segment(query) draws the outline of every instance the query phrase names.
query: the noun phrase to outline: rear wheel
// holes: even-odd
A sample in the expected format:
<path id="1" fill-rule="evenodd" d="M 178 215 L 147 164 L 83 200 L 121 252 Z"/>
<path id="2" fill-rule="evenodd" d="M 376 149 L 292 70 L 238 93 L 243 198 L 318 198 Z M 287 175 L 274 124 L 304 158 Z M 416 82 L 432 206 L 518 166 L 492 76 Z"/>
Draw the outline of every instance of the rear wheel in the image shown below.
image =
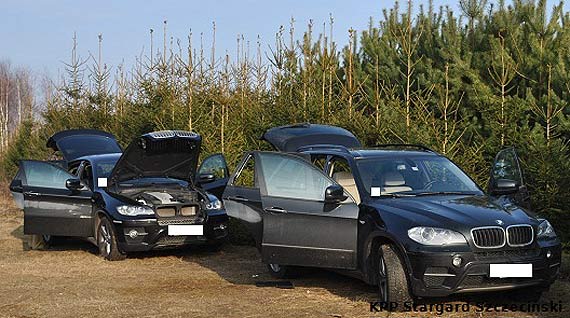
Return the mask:
<path id="1" fill-rule="evenodd" d="M 50 235 L 42 234 L 44 235 L 38 234 L 32 234 L 34 235 L 30 235 L 29 241 L 29 245 L 30 249 L 35 250 L 46 250 L 48 249 L 50 245 L 52 240 L 52 236 Z"/>
<path id="2" fill-rule="evenodd" d="M 110 221 L 106 218 L 102 218 L 99 223 L 97 231 L 97 243 L 99 250 L 99 255 L 107 260 L 112 261 L 123 260 L 127 256 L 118 249 L 117 241 L 113 226 Z"/>
<path id="3" fill-rule="evenodd" d="M 394 245 L 382 245 L 378 251 L 377 266 L 377 271 L 379 294 L 379 300 L 382 302 L 396 302 L 400 304 L 412 301 L 412 297 L 409 291 L 407 277 L 404 268 L 403 263 L 398 255 Z"/>

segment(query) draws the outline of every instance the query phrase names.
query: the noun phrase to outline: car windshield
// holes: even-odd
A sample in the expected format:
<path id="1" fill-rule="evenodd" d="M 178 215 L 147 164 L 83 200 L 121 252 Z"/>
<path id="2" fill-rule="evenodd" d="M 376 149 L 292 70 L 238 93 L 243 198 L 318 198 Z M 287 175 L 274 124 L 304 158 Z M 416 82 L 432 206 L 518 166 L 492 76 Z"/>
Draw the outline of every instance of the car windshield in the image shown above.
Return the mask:
<path id="1" fill-rule="evenodd" d="M 99 178 L 105 178 L 109 177 L 109 176 L 117 162 L 118 158 L 113 160 L 103 161 L 97 162 L 95 163 L 96 171 L 96 176 Z"/>
<path id="2" fill-rule="evenodd" d="M 372 196 L 394 196 L 417 195 L 454 194 L 483 194 L 475 182 L 453 163 L 445 157 L 435 156 L 424 156 L 422 157 L 393 158 L 366 158 L 357 160 L 357 166 L 366 190 Z"/>

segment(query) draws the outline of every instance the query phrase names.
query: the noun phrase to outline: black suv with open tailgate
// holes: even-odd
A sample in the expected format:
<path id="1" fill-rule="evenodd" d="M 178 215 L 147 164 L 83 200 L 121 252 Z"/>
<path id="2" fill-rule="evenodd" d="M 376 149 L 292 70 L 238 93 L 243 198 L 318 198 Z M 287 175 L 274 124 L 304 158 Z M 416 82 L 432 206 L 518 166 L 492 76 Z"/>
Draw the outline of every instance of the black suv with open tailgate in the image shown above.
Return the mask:
<path id="1" fill-rule="evenodd" d="M 338 270 L 378 286 L 382 301 L 397 302 L 410 301 L 413 296 L 444 296 L 454 293 L 523 289 L 536 297 L 553 283 L 558 274 L 561 260 L 561 245 L 551 224 L 528 210 L 528 192 L 524 186 L 517 156 L 512 148 L 498 152 L 492 169 L 489 190 L 486 194 L 474 181 L 449 159 L 424 147 L 409 145 L 387 145 L 363 150 L 355 135 L 341 128 L 321 125 L 302 124 L 272 128 L 262 138 L 275 146 L 276 152 L 256 151 L 248 152 L 228 182 L 223 198 L 228 215 L 240 219 L 250 230 L 272 275 L 283 277 L 295 266 L 321 267 Z"/>

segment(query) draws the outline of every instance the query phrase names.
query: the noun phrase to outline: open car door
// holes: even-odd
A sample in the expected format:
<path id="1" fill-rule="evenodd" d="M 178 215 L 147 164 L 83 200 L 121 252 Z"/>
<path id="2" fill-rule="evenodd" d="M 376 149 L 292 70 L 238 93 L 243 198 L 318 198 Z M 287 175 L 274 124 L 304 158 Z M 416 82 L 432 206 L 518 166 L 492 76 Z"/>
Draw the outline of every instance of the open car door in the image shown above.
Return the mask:
<path id="1" fill-rule="evenodd" d="M 255 174 L 254 190 L 251 196 L 244 192 L 238 192 L 239 188 L 234 183 L 238 181 L 243 166 L 239 167 L 235 175 L 231 178 L 224 194 L 224 201 L 228 215 L 240 219 L 250 226 L 256 239 L 260 244 L 262 258 L 265 263 L 344 269 L 356 269 L 357 231 L 358 207 L 350 198 L 341 202 L 329 203 L 325 202 L 325 192 L 333 186 L 339 187 L 335 182 L 309 162 L 295 155 L 272 152 L 254 152 L 247 155 L 247 160 L 241 163 L 253 162 Z"/>
<path id="2" fill-rule="evenodd" d="M 92 216 L 91 191 L 82 189 L 75 190 L 67 188 L 68 180 L 79 182 L 75 177 L 56 164 L 47 162 L 27 160 L 21 161 L 19 170 L 10 187 L 15 199 L 20 201 L 24 211 L 24 234 L 39 234 L 63 236 L 71 236 L 88 237 L 93 235 Z"/>
<path id="3" fill-rule="evenodd" d="M 524 181 L 519 159 L 515 149 L 513 148 L 507 148 L 498 152 L 493 163 L 489 183 L 489 191 L 491 195 L 498 196 L 505 196 L 520 207 L 530 208 L 530 197 L 528 189 L 524 183 Z"/>
<path id="4" fill-rule="evenodd" d="M 229 179 L 229 170 L 225 158 L 222 154 L 218 153 L 209 156 L 203 160 L 200 166 L 196 177 L 195 184 L 199 186 L 206 191 L 215 195 L 216 197 L 221 198 Z"/>

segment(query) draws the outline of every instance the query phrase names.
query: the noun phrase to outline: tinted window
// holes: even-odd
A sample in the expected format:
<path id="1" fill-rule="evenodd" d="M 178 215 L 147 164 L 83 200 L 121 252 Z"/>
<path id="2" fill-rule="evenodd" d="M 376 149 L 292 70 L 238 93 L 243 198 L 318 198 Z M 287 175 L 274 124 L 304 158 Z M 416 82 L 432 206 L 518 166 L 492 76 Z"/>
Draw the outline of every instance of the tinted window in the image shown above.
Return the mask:
<path id="1" fill-rule="evenodd" d="M 83 135 L 81 136 L 71 136 L 63 139 L 58 142 L 58 146 L 63 153 L 65 158 L 72 159 L 78 158 L 83 156 L 96 154 L 117 153 L 122 152 L 122 150 L 114 139 L 102 136 L 88 135 Z"/>
<path id="2" fill-rule="evenodd" d="M 234 186 L 242 187 L 255 188 L 255 161 L 253 156 L 249 156 L 249 157 L 241 170 L 234 180 L 233 183 Z"/>
<path id="3" fill-rule="evenodd" d="M 494 180 L 505 179 L 511 180 L 515 182 L 520 185 L 522 184 L 522 178 L 521 171 L 519 167 L 518 160 L 515 151 L 512 149 L 507 149 L 499 152 L 496 157 L 492 171 Z"/>
<path id="4" fill-rule="evenodd" d="M 315 167 L 304 160 L 292 157 L 269 153 L 261 153 L 260 156 L 264 182 L 266 187 L 267 195 L 279 197 L 287 197 L 299 199 L 314 200 L 320 201 L 324 200 L 325 189 L 334 183 Z"/>
<path id="5" fill-rule="evenodd" d="M 222 154 L 217 154 L 209 157 L 204 160 L 201 165 L 198 173 L 201 174 L 209 173 L 213 174 L 218 179 L 228 178 L 228 171 L 226 162 Z"/>
<path id="6" fill-rule="evenodd" d="M 24 164 L 26 179 L 26 185 L 34 187 L 40 187 L 60 189 L 66 189 L 66 180 L 74 177 L 66 171 L 55 165 L 45 162 L 26 161 Z"/>

